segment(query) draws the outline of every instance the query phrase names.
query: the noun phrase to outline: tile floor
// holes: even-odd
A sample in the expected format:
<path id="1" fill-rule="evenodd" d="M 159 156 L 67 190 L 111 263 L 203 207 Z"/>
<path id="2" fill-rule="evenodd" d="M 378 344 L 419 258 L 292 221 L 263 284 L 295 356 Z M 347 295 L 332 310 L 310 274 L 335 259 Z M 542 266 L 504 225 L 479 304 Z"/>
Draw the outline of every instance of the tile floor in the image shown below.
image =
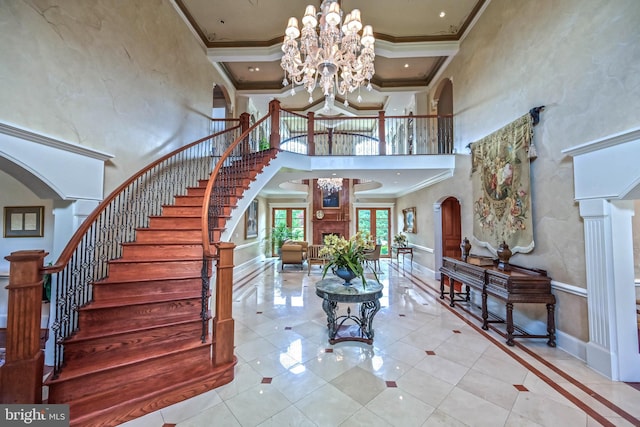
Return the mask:
<path id="1" fill-rule="evenodd" d="M 283 273 L 277 260 L 269 259 L 261 263 L 236 269 L 234 295 L 237 367 L 234 382 L 204 394 L 124 424 L 128 427 L 271 426 L 463 426 L 640 426 L 640 391 L 627 384 L 609 381 L 560 349 L 547 347 L 544 339 L 518 340 L 515 347 L 504 345 L 503 325 L 497 324 L 489 331 L 481 331 L 476 309 L 464 303 L 452 310 L 438 298 L 439 283 L 416 264 L 382 261 L 380 278 L 385 287 L 381 308 L 374 320 L 375 339 L 373 345 L 355 342 L 328 344 L 325 314 L 313 286 L 321 277 L 320 267 L 315 266 L 312 274 L 288 265 Z"/>

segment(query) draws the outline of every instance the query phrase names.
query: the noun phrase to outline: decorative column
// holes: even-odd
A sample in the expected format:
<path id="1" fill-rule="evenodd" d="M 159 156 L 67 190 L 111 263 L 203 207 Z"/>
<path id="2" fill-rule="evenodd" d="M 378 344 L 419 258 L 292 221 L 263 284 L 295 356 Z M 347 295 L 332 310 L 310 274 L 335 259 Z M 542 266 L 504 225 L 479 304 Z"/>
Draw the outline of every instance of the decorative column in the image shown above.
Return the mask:
<path id="1" fill-rule="evenodd" d="M 580 214 L 584 220 L 586 274 L 589 318 L 589 342 L 587 346 L 587 362 L 589 366 L 616 381 L 627 381 L 638 377 L 640 370 L 638 352 L 638 339 L 635 312 L 635 297 L 633 263 L 633 245 L 631 231 L 631 219 L 634 209 L 631 201 L 620 201 L 610 202 L 604 199 L 580 200 Z"/>
<path id="2" fill-rule="evenodd" d="M 28 250 L 14 252 L 4 258 L 10 262 L 8 310 L 7 327 L 6 358 L 5 364 L 0 367 L 0 402 L 5 404 L 22 403 L 33 403 L 40 404 L 42 400 L 42 384 L 44 360 L 44 353 L 40 347 L 40 338 L 43 278 L 41 271 L 43 267 L 44 258 L 49 254 L 42 250 Z"/>

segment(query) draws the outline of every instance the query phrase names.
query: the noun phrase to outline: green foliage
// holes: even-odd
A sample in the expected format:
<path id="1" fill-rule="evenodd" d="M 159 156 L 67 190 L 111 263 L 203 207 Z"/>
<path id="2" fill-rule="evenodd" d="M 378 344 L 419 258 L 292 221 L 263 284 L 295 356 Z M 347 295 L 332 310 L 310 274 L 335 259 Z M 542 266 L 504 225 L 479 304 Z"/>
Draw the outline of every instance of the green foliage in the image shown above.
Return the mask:
<path id="1" fill-rule="evenodd" d="M 330 269 L 341 268 L 347 268 L 354 272 L 362 281 L 364 287 L 366 287 L 366 279 L 364 275 L 365 252 L 375 249 L 375 242 L 368 239 L 368 234 L 358 232 L 347 241 L 345 238 L 334 235 L 327 235 L 324 240 L 324 246 L 320 252 L 320 256 L 325 256 L 328 260 L 323 269 L 323 279 Z M 373 271 L 376 281 L 379 281 L 376 272 Z"/>

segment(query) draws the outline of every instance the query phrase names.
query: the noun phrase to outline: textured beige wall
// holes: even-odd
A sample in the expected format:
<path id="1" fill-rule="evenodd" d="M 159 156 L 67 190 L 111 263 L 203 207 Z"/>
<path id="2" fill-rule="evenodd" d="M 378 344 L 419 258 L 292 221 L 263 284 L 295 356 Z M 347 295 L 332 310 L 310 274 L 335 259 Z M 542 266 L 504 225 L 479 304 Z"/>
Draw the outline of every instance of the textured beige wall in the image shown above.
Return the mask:
<path id="1" fill-rule="evenodd" d="M 453 80 L 455 145 L 458 153 L 469 153 L 465 146 L 496 130 L 539 105 L 547 106 L 533 136 L 539 157 L 532 164 L 532 194 L 535 248 L 530 254 L 518 254 L 513 257 L 513 263 L 546 269 L 554 280 L 579 287 L 586 288 L 583 224 L 574 198 L 572 159 L 563 155 L 560 150 L 636 127 L 640 124 L 638 116 L 630 113 L 640 108 L 640 32 L 637 28 L 640 21 L 640 2 L 633 0 L 606 2 L 594 0 L 535 1 L 513 0 L 493 0 L 461 47 L 460 51 L 441 76 Z M 433 203 L 451 194 L 462 202 L 463 235 L 472 235 L 472 199 L 469 190 L 469 155 L 462 155 L 456 160 L 456 176 L 452 179 L 399 199 L 399 207 L 414 203 L 429 209 Z M 586 299 L 562 293 L 558 299 L 558 328 L 582 340 L 588 340 Z M 433 248 L 433 230 L 423 228 L 418 239 Z"/>
<path id="2" fill-rule="evenodd" d="M 104 151 L 115 155 L 106 172 L 106 192 L 110 191 L 125 179 L 152 160 L 178 147 L 208 134 L 207 116 L 211 115 L 213 83 L 222 81 L 194 37 L 168 0 L 131 0 L 127 1 L 97 0 L 70 1 L 60 0 L 30 0 L 26 1 L 0 1 L 0 92 L 3 100 L 0 104 L 0 122 L 70 142 Z"/>

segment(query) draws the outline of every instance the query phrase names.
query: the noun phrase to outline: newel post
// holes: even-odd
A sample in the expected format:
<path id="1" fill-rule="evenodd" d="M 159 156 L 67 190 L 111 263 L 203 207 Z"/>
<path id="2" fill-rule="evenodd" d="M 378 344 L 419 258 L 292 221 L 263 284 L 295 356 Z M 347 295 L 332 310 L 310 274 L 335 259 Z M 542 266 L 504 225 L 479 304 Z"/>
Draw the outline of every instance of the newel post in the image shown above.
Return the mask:
<path id="1" fill-rule="evenodd" d="M 379 111 L 378 115 L 379 145 L 379 155 L 386 155 L 386 142 L 385 119 L 385 111 Z"/>
<path id="2" fill-rule="evenodd" d="M 271 123 L 271 132 L 269 140 L 271 149 L 279 149 L 281 141 L 280 132 L 280 102 L 275 99 L 269 102 L 269 111 Z"/>
<path id="3" fill-rule="evenodd" d="M 216 284 L 215 315 L 213 321 L 214 346 L 213 351 L 213 365 L 216 366 L 233 362 L 234 358 L 234 321 L 232 317 L 233 267 L 234 269 L 233 258 L 235 244 L 228 242 L 221 242 L 216 244 L 218 257 L 216 268 Z"/>
<path id="4" fill-rule="evenodd" d="M 250 127 L 250 115 L 246 112 L 241 114 L 239 118 L 240 122 L 241 130 L 242 133 L 246 132 Z M 250 139 L 248 134 L 244 139 L 242 145 L 242 153 L 249 153 L 252 151 L 250 145 Z M 256 152 L 258 149 L 258 147 L 255 147 Z"/>
<path id="5" fill-rule="evenodd" d="M 311 156 L 315 155 L 315 144 L 314 140 L 315 132 L 315 116 L 314 112 L 308 112 L 308 122 L 307 139 L 308 155 Z"/>
<path id="6" fill-rule="evenodd" d="M 0 402 L 5 404 L 22 403 L 42 403 L 42 385 L 44 358 L 44 353 L 40 347 L 40 336 L 43 276 L 41 270 L 44 264 L 44 258 L 49 254 L 42 250 L 27 250 L 14 252 L 4 258 L 10 262 L 10 273 L 8 289 L 8 310 L 6 340 L 6 362 L 0 369 Z"/>

